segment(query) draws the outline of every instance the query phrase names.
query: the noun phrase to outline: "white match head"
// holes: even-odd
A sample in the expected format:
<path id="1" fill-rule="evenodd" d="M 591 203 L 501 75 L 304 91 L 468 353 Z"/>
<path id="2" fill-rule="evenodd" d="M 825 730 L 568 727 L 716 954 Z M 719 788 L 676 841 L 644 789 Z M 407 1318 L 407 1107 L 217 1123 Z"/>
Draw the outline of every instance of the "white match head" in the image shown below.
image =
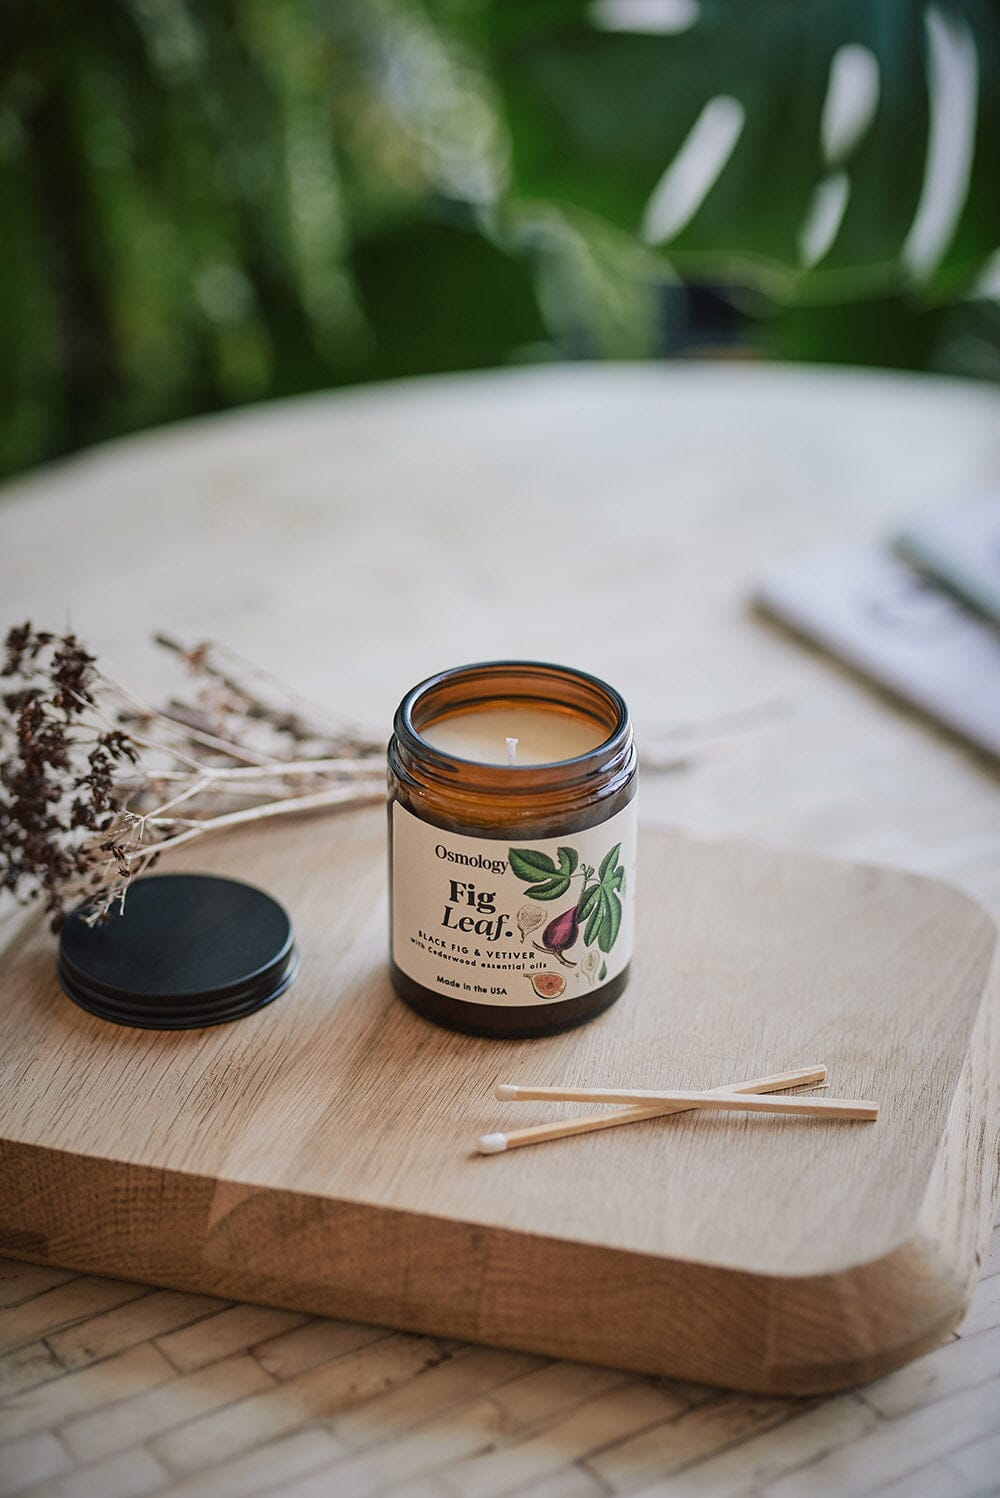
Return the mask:
<path id="1" fill-rule="evenodd" d="M 503 1133 L 489 1133 L 481 1136 L 478 1143 L 478 1151 L 483 1154 L 490 1154 L 504 1152 L 507 1148 L 507 1136 Z"/>
<path id="2" fill-rule="evenodd" d="M 495 1091 L 496 1099 L 505 1100 L 517 1099 L 519 1087 L 513 1084 L 497 1084 Z"/>

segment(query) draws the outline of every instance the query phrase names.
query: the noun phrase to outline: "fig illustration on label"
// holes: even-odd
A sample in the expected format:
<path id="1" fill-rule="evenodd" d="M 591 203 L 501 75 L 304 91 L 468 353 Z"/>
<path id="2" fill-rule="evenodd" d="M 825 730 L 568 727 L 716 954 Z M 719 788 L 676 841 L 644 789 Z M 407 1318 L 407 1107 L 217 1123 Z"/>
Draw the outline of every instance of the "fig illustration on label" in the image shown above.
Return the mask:
<path id="1" fill-rule="evenodd" d="M 562 997 L 566 988 L 566 981 L 560 974 L 546 971 L 524 975 L 531 984 L 538 997 L 545 999 L 553 999 Z"/>
<path id="2" fill-rule="evenodd" d="M 580 862 L 578 852 L 571 845 L 557 848 L 557 863 L 546 853 L 537 850 L 509 848 L 508 859 L 512 872 L 530 886 L 524 893 L 534 901 L 560 900 L 570 889 L 574 879 L 580 878 L 582 883 L 571 904 L 549 922 L 533 945 L 551 955 L 566 967 L 576 967 L 578 959 L 567 958 L 566 953 L 576 946 L 582 932 L 584 946 L 607 954 L 612 950 L 621 927 L 625 869 L 619 861 L 620 841 L 610 849 L 597 867 Z M 518 923 L 524 935 L 542 923 L 533 913 L 530 906 L 519 912 Z M 599 959 L 595 950 L 585 958 L 583 971 L 591 978 Z"/>

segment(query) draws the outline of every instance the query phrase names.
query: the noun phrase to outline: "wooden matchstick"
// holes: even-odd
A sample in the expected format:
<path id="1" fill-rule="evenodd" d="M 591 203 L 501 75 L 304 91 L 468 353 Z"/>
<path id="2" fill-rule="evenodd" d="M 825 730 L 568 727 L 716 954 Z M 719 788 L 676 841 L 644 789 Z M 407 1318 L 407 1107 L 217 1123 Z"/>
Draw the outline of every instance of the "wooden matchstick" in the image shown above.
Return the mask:
<path id="1" fill-rule="evenodd" d="M 736 1093 L 725 1090 L 713 1092 L 689 1091 L 668 1091 L 586 1088 L 528 1087 L 502 1083 L 496 1090 L 497 1097 L 504 1100 L 578 1101 L 615 1104 L 652 1104 L 657 1102 L 687 1109 L 719 1109 L 727 1111 L 791 1114 L 806 1116 L 873 1121 L 878 1115 L 878 1104 L 867 1100 L 828 1098 L 775 1097 Z"/>
<path id="2" fill-rule="evenodd" d="M 624 1107 L 613 1113 L 594 1114 L 506 1132 L 489 1133 L 481 1136 L 478 1147 L 480 1153 L 492 1154 L 528 1145 L 613 1127 L 654 1117 L 659 1117 L 686 1110 L 686 1106 L 657 1103 Z M 799 1086 L 822 1085 L 827 1078 L 827 1067 L 817 1066 L 773 1075 L 715 1090 L 737 1093 L 766 1093 Z"/>

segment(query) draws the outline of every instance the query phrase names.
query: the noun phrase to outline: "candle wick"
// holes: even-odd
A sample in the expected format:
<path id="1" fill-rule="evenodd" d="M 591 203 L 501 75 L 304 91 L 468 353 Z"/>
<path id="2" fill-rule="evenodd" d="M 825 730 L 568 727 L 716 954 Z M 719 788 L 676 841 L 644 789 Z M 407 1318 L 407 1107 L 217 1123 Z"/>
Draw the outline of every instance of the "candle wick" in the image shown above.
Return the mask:
<path id="1" fill-rule="evenodd" d="M 513 766 L 517 761 L 517 756 L 518 738 L 514 737 L 506 737 L 506 763 Z"/>

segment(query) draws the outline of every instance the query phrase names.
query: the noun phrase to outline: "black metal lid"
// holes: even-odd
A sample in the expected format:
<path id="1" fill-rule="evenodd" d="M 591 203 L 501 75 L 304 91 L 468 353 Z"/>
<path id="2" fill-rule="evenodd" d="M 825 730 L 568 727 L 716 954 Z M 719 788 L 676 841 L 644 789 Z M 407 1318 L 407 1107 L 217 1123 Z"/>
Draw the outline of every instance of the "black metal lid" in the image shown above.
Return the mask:
<path id="1" fill-rule="evenodd" d="M 82 907 L 67 917 L 60 939 L 58 975 L 63 989 L 79 1006 L 116 1024 L 155 1029 L 197 1028 L 237 1019 L 273 1001 L 290 985 L 299 965 L 288 913 L 266 893 L 239 881 L 194 874 L 150 876 L 137 881 L 128 891 L 125 914 L 114 911 L 103 925 L 87 926 Z"/>

